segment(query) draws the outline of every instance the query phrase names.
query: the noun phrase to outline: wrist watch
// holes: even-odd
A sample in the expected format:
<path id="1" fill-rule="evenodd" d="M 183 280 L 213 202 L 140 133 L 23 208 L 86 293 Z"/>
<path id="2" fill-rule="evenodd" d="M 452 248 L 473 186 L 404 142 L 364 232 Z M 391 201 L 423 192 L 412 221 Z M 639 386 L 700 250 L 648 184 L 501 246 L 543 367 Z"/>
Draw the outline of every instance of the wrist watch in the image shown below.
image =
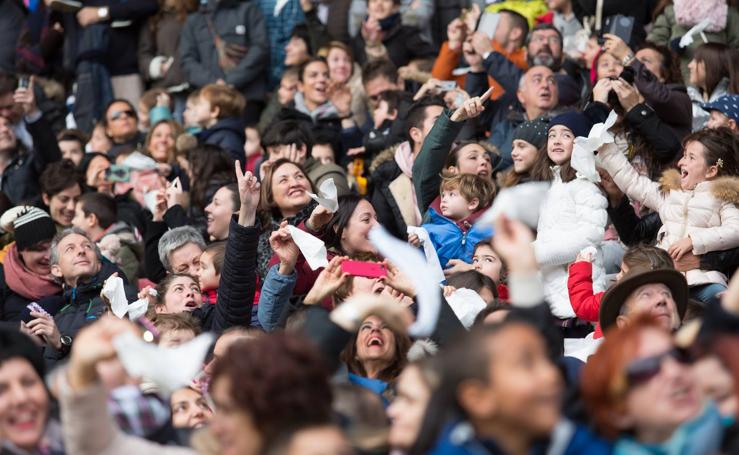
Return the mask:
<path id="1" fill-rule="evenodd" d="M 108 19 L 109 15 L 109 8 L 107 7 L 101 7 L 97 9 L 98 17 L 101 19 Z"/>
<path id="2" fill-rule="evenodd" d="M 61 350 L 64 351 L 68 351 L 71 347 L 72 343 L 72 339 L 70 336 L 66 335 L 62 335 L 60 338 Z"/>
<path id="3" fill-rule="evenodd" d="M 627 66 L 634 60 L 635 56 L 633 53 L 630 53 L 624 57 L 622 61 L 623 66 Z"/>

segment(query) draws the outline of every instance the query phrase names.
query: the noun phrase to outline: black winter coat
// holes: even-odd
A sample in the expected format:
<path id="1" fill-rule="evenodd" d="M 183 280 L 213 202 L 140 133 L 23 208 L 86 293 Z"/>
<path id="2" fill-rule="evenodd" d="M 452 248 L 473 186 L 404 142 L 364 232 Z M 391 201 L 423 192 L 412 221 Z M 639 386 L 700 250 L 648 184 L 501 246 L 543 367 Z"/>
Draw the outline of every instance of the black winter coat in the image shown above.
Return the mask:
<path id="1" fill-rule="evenodd" d="M 219 120 L 215 125 L 198 133 L 198 139 L 200 143 L 216 145 L 227 151 L 234 161 L 238 160 L 243 166 L 245 162 L 244 142 L 246 141 L 244 129 L 244 125 L 241 119 L 234 117 L 228 117 Z"/>
<path id="2" fill-rule="evenodd" d="M 388 58 L 398 67 L 406 66 L 413 60 L 420 59 L 435 58 L 437 53 L 432 44 L 427 42 L 422 38 L 420 29 L 411 26 L 403 25 L 399 22 L 394 27 L 385 32 L 382 42 L 386 49 Z M 362 65 L 366 63 L 368 59 L 365 50 L 366 43 L 360 32 L 354 39 L 352 44 L 356 61 Z"/>

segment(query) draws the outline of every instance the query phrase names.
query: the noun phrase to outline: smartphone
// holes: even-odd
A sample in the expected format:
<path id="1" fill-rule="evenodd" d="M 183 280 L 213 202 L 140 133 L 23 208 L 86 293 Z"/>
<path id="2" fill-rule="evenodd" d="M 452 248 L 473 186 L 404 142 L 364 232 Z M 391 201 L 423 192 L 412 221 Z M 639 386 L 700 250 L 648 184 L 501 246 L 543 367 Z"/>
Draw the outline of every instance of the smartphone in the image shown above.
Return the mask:
<path id="1" fill-rule="evenodd" d="M 485 33 L 491 40 L 494 38 L 496 30 L 500 20 L 500 13 L 490 13 L 484 12 L 480 17 L 476 30 Z"/>
<path id="2" fill-rule="evenodd" d="M 446 92 L 451 91 L 457 88 L 457 82 L 452 80 L 441 80 L 440 83 L 439 87 L 442 92 Z"/>
<path id="3" fill-rule="evenodd" d="M 606 18 L 605 25 L 603 29 L 605 33 L 613 34 L 621 38 L 624 42 L 628 44 L 630 43 L 634 26 L 634 17 L 630 16 L 619 15 L 610 16 Z"/>
<path id="4" fill-rule="evenodd" d="M 387 276 L 387 271 L 383 263 L 348 260 L 341 263 L 342 272 L 355 276 L 370 278 L 379 278 Z"/>
<path id="5" fill-rule="evenodd" d="M 105 177 L 107 181 L 112 182 L 130 182 L 130 170 L 127 166 L 119 165 L 114 164 L 105 170 Z"/>
<path id="6" fill-rule="evenodd" d="M 25 76 L 20 76 L 18 82 L 18 88 L 22 88 L 26 89 L 28 88 L 30 84 L 29 77 Z"/>

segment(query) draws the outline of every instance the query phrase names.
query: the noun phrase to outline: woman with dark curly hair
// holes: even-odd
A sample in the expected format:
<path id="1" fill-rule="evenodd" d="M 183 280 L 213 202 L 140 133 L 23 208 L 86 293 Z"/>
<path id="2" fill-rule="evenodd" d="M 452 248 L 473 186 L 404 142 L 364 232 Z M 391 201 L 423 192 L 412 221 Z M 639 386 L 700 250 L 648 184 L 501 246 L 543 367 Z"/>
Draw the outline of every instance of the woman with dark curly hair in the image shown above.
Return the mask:
<path id="1" fill-rule="evenodd" d="M 279 333 L 256 338 L 247 342 L 237 341 L 226 352 L 222 360 L 216 363 L 210 388 L 216 409 L 209 428 L 202 430 L 202 435 L 196 434 L 194 439 L 213 438 L 218 446 L 217 453 L 228 455 L 257 455 L 285 430 L 330 423 L 332 396 L 328 371 L 321 357 L 308 342 L 293 335 Z M 67 452 L 81 455 L 106 453 L 111 454 L 135 453 L 139 455 L 190 455 L 203 452 L 181 447 L 163 446 L 132 436 L 124 435 L 107 416 L 106 395 L 96 368 L 100 361 L 116 356 L 113 341 L 117 335 L 127 332 L 138 333 L 138 329 L 131 323 L 111 317 L 106 317 L 80 332 L 76 339 L 68 369 L 57 376 L 61 396 L 62 418 Z"/>

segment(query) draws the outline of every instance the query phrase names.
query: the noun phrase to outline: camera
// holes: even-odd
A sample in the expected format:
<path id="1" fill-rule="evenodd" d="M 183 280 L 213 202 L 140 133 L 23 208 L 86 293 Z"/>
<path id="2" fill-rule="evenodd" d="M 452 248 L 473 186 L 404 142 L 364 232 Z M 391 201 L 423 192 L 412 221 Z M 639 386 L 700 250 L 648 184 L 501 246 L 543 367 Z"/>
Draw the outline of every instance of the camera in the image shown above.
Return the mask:
<path id="1" fill-rule="evenodd" d="M 635 76 L 635 72 L 633 68 L 627 65 L 622 71 L 618 77 L 610 77 L 611 80 L 617 80 L 620 78 L 632 85 L 634 84 Z M 617 94 L 612 89 L 608 94 L 608 104 L 614 109 L 619 108 L 623 113 L 623 109 L 621 106 Z"/>

